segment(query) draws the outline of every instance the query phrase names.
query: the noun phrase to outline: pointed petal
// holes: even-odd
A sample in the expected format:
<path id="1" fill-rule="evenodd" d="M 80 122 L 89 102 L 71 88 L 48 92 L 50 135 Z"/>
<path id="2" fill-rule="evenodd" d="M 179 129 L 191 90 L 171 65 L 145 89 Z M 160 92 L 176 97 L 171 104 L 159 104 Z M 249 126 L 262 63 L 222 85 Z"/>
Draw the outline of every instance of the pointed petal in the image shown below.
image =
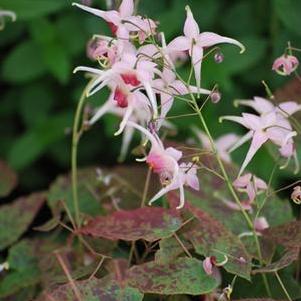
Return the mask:
<path id="1" fill-rule="evenodd" d="M 182 209 L 184 207 L 185 203 L 185 197 L 183 184 L 181 184 L 179 185 L 180 195 L 180 202 L 178 206 L 177 205 L 176 209 Z"/>
<path id="2" fill-rule="evenodd" d="M 119 161 L 124 161 L 125 158 L 129 148 L 130 143 L 132 139 L 134 132 L 134 128 L 130 127 L 126 127 L 123 134 L 122 144 L 120 153 L 119 157 Z"/>
<path id="3" fill-rule="evenodd" d="M 189 6 L 186 6 L 186 20 L 184 26 L 184 32 L 185 36 L 190 38 L 194 38 L 196 39 L 200 33 L 199 27 L 193 16 L 193 15 Z"/>
<path id="4" fill-rule="evenodd" d="M 131 116 L 133 111 L 133 107 L 132 105 L 128 105 L 127 109 L 126 110 L 123 118 L 120 124 L 118 131 L 114 133 L 114 136 L 117 136 L 121 134 L 126 126 Z"/>
<path id="5" fill-rule="evenodd" d="M 179 188 L 179 184 L 174 181 L 175 182 L 173 182 L 169 185 L 163 188 L 154 196 L 152 198 L 149 202 L 149 206 L 150 205 L 155 201 L 164 195 L 168 193 L 168 192 Z"/>
<path id="6" fill-rule="evenodd" d="M 284 113 L 287 116 L 293 115 L 295 113 L 301 110 L 301 105 L 297 103 L 292 101 L 287 101 L 289 102 L 284 102 L 280 104 L 279 103 L 280 112 Z"/>
<path id="7" fill-rule="evenodd" d="M 204 32 L 200 34 L 198 38 L 198 44 L 202 47 L 210 47 L 216 45 L 216 44 L 225 43 L 233 44 L 237 46 L 241 49 L 240 53 L 243 53 L 245 50 L 245 46 L 237 40 L 219 35 L 211 32 Z"/>
<path id="8" fill-rule="evenodd" d="M 239 176 L 242 174 L 246 167 L 250 162 L 253 157 L 259 149 L 268 139 L 267 135 L 263 132 L 262 131 L 258 131 L 254 133 L 250 148 L 243 163 L 239 172 Z"/>
<path id="9" fill-rule="evenodd" d="M 132 0 L 123 0 L 121 4 L 120 3 L 119 12 L 122 18 L 132 16 L 134 12 L 134 1 Z"/>
<path id="10" fill-rule="evenodd" d="M 253 131 L 249 131 L 249 132 L 240 138 L 228 151 L 230 153 L 237 149 L 238 148 L 252 138 L 253 134 Z"/>
<path id="11" fill-rule="evenodd" d="M 201 67 L 203 56 L 203 49 L 200 47 L 194 44 L 191 50 L 192 65 L 193 65 L 196 83 L 198 89 L 198 93 L 200 93 L 201 79 Z"/>
<path id="12" fill-rule="evenodd" d="M 157 118 L 158 114 L 157 102 L 153 91 L 151 86 L 149 82 L 143 82 L 143 84 L 145 88 L 147 95 L 150 101 L 151 106 L 153 111 L 154 118 Z"/>
<path id="13" fill-rule="evenodd" d="M 197 176 L 198 175 L 190 174 L 188 173 L 186 177 L 187 185 L 193 189 L 199 191 L 200 187 L 199 180 Z"/>
<path id="14" fill-rule="evenodd" d="M 167 47 L 169 51 L 185 51 L 190 49 L 191 47 L 191 43 L 189 39 L 187 37 L 183 36 L 179 36 L 170 42 Z"/>
<path id="15" fill-rule="evenodd" d="M 111 94 L 109 98 L 104 105 L 99 108 L 94 115 L 89 121 L 89 124 L 92 125 L 97 121 L 105 114 L 113 109 L 114 105 L 114 103 L 112 101 L 113 94 Z"/>
<path id="16" fill-rule="evenodd" d="M 167 154 L 173 158 L 177 161 L 178 161 L 182 158 L 183 154 L 181 151 L 177 150 L 176 149 L 172 147 L 169 147 L 165 149 L 166 154 Z"/>

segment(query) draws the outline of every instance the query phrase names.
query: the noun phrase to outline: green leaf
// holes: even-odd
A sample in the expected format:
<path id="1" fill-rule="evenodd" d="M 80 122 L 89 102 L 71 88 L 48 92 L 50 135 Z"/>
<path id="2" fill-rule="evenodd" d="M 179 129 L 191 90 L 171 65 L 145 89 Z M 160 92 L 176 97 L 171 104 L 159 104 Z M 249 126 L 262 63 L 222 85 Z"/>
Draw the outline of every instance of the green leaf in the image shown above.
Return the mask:
<path id="1" fill-rule="evenodd" d="M 38 19 L 31 22 L 30 27 L 31 33 L 36 43 L 41 46 L 42 52 L 42 56 L 45 63 L 51 73 L 62 83 L 66 83 L 69 78 L 71 74 L 71 65 L 70 58 L 66 50 L 60 40 L 57 29 L 54 25 L 45 19 Z"/>
<path id="2" fill-rule="evenodd" d="M 277 16 L 286 27 L 293 32 L 298 35 L 301 35 L 300 29 L 301 27 L 301 21 L 299 13 L 301 10 L 301 2 L 298 0 L 273 0 L 273 3 Z"/>
<path id="3" fill-rule="evenodd" d="M 11 295 L 19 291 L 23 288 L 36 284 L 40 279 L 40 273 L 37 262 L 37 259 L 34 255 L 34 249 L 33 244 L 29 241 L 24 240 L 13 246 L 9 251 L 8 260 L 9 266 L 9 270 L 0 284 L 0 296 L 3 297 Z"/>
<path id="4" fill-rule="evenodd" d="M 189 209 L 197 219 L 188 224 L 186 232 L 183 228 L 183 234 L 193 245 L 197 253 L 208 257 L 213 256 L 217 258 L 217 262 L 223 262 L 227 257 L 227 262 L 223 267 L 229 272 L 250 280 L 251 266 L 251 259 L 244 246 L 237 236 L 232 233 L 218 221 L 203 211 L 189 204 Z"/>
<path id="5" fill-rule="evenodd" d="M 39 157 L 42 153 L 46 151 L 48 147 L 65 136 L 65 132 L 64 131 L 66 127 L 70 126 L 72 117 L 70 112 L 66 112 L 51 117 L 38 124 L 27 132 L 22 136 L 18 139 L 12 147 L 9 154 L 8 160 L 11 165 L 16 169 L 21 169 L 27 166 Z"/>
<path id="6" fill-rule="evenodd" d="M 16 187 L 17 183 L 17 177 L 16 173 L 5 163 L 6 162 L 0 161 L 0 197 L 4 197 L 10 194 L 12 190 Z"/>
<path id="7" fill-rule="evenodd" d="M 24 42 L 17 45 L 5 59 L 2 66 L 1 71 L 2 76 L 4 80 L 14 83 L 21 83 L 33 80 L 45 74 L 46 72 L 46 67 L 44 63 L 38 48 L 36 44 L 29 40 Z"/>
<path id="8" fill-rule="evenodd" d="M 94 279 L 82 281 L 76 281 L 75 284 L 81 296 L 81 301 L 103 301 L 107 300 L 114 301 L 142 301 L 144 295 L 137 290 L 128 286 L 121 286 L 115 281 L 108 278 L 103 278 L 101 279 Z M 73 301 L 76 297 L 72 288 L 70 284 L 66 284 L 58 287 L 58 288 L 52 291 L 47 292 L 40 297 L 37 301 L 45 301 L 45 296 L 50 295 L 54 300 L 67 301 Z"/>
<path id="9" fill-rule="evenodd" d="M 21 197 L 11 204 L 7 205 L 0 206 L 0 229 L 5 229 L 5 231 L 0 231 L 0 250 L 2 250 L 16 241 L 27 229 L 33 220 L 36 214 L 44 203 L 44 193 L 36 193 L 30 195 L 26 197 Z"/>
<path id="10" fill-rule="evenodd" d="M 15 12 L 18 20 L 24 20 L 31 19 L 47 15 L 48 14 L 53 13 L 69 5 L 71 5 L 71 1 L 53 0 L 45 0 L 41 1 L 37 0 L 0 0 L 0 7 L 3 9 L 11 10 Z"/>
<path id="11" fill-rule="evenodd" d="M 178 259 L 174 262 L 166 264 L 161 264 L 154 262 L 148 262 L 141 265 L 135 266 L 128 270 L 126 277 L 127 282 L 132 286 L 138 288 L 141 292 L 145 293 L 162 294 L 167 295 L 184 294 L 197 295 L 209 293 L 215 289 L 218 285 L 218 283 L 216 279 L 206 274 L 201 263 L 203 262 L 196 259 L 183 257 Z"/>

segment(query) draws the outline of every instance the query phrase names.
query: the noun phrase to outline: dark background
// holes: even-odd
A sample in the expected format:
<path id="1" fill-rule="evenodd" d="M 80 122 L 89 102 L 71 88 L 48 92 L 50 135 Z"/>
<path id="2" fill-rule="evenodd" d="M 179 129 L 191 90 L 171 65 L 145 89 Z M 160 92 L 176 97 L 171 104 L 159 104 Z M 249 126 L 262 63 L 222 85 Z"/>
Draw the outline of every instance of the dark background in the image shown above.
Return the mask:
<path id="1" fill-rule="evenodd" d="M 78 99 L 86 83 L 83 74 L 72 74 L 72 70 L 79 65 L 96 65 L 86 58 L 86 43 L 93 34 L 109 34 L 108 28 L 103 20 L 71 6 L 71 0 L 0 0 L 0 8 L 16 11 L 17 20 L 14 24 L 8 20 L 5 28 L 0 34 L 0 157 L 8 162 L 20 175 L 20 193 L 47 188 L 50 182 L 60 173 L 67 172 L 70 168 L 70 130 L 74 113 Z M 233 131 L 243 134 L 243 129 L 231 123 L 218 124 L 218 116 L 233 113 L 238 114 L 240 109 L 233 108 L 233 100 L 239 98 L 251 98 L 255 95 L 265 96 L 265 90 L 260 80 L 265 80 L 273 91 L 281 87 L 290 78 L 284 78 L 272 72 L 271 67 L 273 60 L 282 54 L 289 40 L 296 47 L 301 47 L 301 1 L 295 0 L 152 0 L 139 0 L 139 13 L 160 21 L 160 31 L 164 31 L 168 41 L 182 32 L 185 15 L 184 5 L 189 4 L 202 31 L 211 31 L 237 39 L 246 44 L 247 50 L 244 55 L 239 55 L 238 48 L 228 45 L 221 47 L 226 59 L 220 64 L 215 63 L 211 54 L 203 64 L 203 86 L 211 89 L 216 82 L 224 96 L 218 105 L 208 104 L 205 115 L 215 137 Z M 79 150 L 79 162 L 80 166 L 91 165 L 112 165 L 116 164 L 120 148 L 120 138 L 112 137 L 118 121 L 115 117 L 107 115 L 82 138 Z M 267 156 L 267 150 L 260 150 L 250 168 L 267 181 L 273 167 L 273 159 Z M 198 119 L 190 117 L 175 120 L 179 130 L 174 139 L 183 141 L 192 136 L 190 128 L 192 124 L 198 124 Z M 100 104 L 106 99 L 107 91 L 103 90 L 90 100 L 92 105 Z M 190 109 L 178 102 L 170 115 L 190 113 Z M 275 185 L 285 183 L 288 179 L 292 180 L 287 172 L 282 172 L 276 176 Z M 235 160 L 240 163 L 247 151 L 247 145 L 234 153 Z M 105 0 L 94 0 L 92 6 L 105 9 Z M 188 66 L 184 66 L 180 72 L 188 73 Z M 129 155 L 128 162 L 133 161 Z"/>

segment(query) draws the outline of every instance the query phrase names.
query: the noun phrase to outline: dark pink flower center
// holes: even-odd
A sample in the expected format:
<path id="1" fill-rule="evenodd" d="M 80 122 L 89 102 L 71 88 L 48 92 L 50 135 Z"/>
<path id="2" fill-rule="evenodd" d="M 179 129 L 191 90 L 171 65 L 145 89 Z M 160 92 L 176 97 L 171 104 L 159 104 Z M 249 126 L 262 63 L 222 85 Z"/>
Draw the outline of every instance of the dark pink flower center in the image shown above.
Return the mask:
<path id="1" fill-rule="evenodd" d="M 122 108 L 124 108 L 128 106 L 128 103 L 127 96 L 121 89 L 117 88 L 116 89 L 114 95 L 114 100 L 117 101 L 117 105 Z"/>
<path id="2" fill-rule="evenodd" d="M 131 73 L 126 73 L 128 74 L 121 74 L 121 76 L 125 84 L 129 84 L 133 86 L 137 86 L 140 85 L 140 81 L 137 78 L 135 74 Z"/>
<path id="3" fill-rule="evenodd" d="M 107 22 L 108 25 L 113 35 L 116 35 L 117 29 L 118 31 L 118 26 L 117 26 L 114 24 L 110 22 Z"/>

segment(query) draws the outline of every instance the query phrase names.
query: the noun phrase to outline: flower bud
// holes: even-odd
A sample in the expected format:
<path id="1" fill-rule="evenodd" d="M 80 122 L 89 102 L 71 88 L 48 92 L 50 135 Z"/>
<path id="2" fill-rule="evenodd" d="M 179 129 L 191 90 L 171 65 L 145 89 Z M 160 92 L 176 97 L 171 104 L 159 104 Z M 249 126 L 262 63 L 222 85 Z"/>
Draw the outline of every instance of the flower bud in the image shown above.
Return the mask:
<path id="1" fill-rule="evenodd" d="M 214 58 L 215 62 L 218 64 L 222 63 L 224 59 L 224 55 L 223 54 L 221 51 L 219 51 L 215 53 Z"/>
<path id="2" fill-rule="evenodd" d="M 212 103 L 216 104 L 217 103 L 220 101 L 221 97 L 221 93 L 216 89 L 214 89 L 210 95 L 210 96 Z"/>
<path id="3" fill-rule="evenodd" d="M 272 69 L 273 70 L 277 72 L 279 74 L 284 76 L 288 76 L 289 75 L 296 70 L 299 64 L 299 62 L 297 58 L 295 56 L 291 55 L 282 55 L 282 56 L 276 59 L 273 64 Z"/>
<path id="4" fill-rule="evenodd" d="M 292 198 L 293 202 L 299 205 L 301 204 L 301 186 L 296 186 L 296 188 L 295 186 L 291 195 L 291 200 Z"/>

